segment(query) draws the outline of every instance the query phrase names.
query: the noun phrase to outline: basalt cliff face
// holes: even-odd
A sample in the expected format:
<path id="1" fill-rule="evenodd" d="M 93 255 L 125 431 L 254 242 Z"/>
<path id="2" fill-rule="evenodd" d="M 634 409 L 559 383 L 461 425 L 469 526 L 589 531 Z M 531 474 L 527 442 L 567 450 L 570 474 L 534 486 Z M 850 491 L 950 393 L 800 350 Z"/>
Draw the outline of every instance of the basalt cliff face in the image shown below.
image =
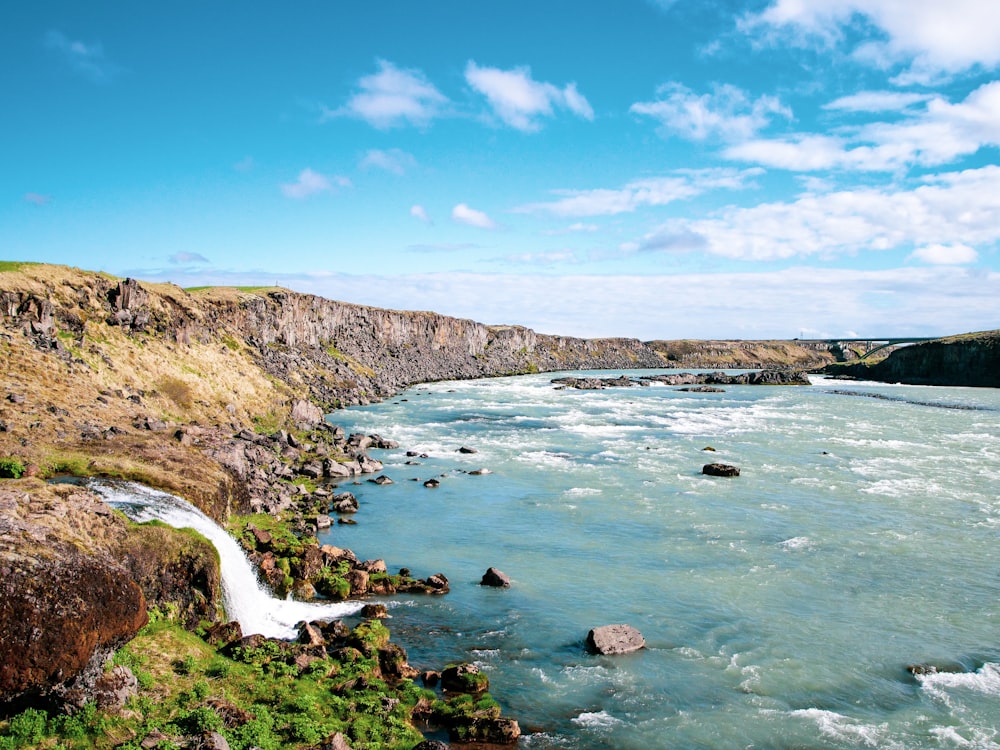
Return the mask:
<path id="1" fill-rule="evenodd" d="M 1000 387 L 1000 330 L 950 337 L 899 348 L 883 360 L 869 364 L 863 361 L 829 366 L 823 371 L 828 374 L 874 381 L 923 385 L 972 386 L 979 387 Z"/>

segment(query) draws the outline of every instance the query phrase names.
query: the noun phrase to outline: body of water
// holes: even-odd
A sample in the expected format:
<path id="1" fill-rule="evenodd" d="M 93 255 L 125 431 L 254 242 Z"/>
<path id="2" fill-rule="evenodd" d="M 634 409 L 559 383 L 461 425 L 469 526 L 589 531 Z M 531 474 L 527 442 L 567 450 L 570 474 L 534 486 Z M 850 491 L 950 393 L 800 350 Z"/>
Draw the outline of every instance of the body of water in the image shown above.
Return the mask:
<path id="1" fill-rule="evenodd" d="M 399 450 L 374 451 L 394 485 L 343 485 L 361 500 L 356 526 L 335 525 L 320 541 L 353 549 L 360 558 L 384 557 L 392 571 L 404 565 L 421 577 L 441 571 L 452 581 L 445 597 L 392 598 L 390 628 L 419 670 L 455 661 L 474 661 L 490 675 L 494 695 L 525 732 L 523 748 L 1000 748 L 1000 391 L 861 384 L 818 380 L 810 387 L 728 387 L 725 393 L 691 393 L 664 386 L 593 391 L 555 390 L 548 375 L 433 384 L 414 388 L 388 402 L 339 412 L 332 418 L 350 431 L 377 433 L 400 442 Z M 590 627 L 626 622 L 643 632 L 648 648 L 623 657 L 595 656 L 583 648 Z M 742 476 L 726 479 L 703 476 L 700 467 L 713 460 L 738 465 Z M 506 591 L 477 585 L 489 566 L 497 566 L 514 580 Z M 917 663 L 962 670 L 915 677 L 906 668 Z M 432 476 L 442 481 L 436 490 L 422 486 Z"/>

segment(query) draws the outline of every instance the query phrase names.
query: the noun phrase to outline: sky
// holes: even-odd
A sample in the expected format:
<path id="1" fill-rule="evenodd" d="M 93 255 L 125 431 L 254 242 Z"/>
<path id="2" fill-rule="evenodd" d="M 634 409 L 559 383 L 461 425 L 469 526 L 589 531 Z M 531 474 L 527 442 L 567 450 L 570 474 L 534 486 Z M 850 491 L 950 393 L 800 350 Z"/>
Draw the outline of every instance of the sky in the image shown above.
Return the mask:
<path id="1" fill-rule="evenodd" d="M 276 285 L 329 298 L 394 309 L 433 311 L 486 323 L 524 325 L 544 333 L 589 337 L 686 338 L 798 338 L 928 336 L 1000 328 L 1000 4 L 978 0 L 420 0 L 130 3 L 37 0 L 0 6 L 0 259 L 56 263 L 178 285 Z"/>

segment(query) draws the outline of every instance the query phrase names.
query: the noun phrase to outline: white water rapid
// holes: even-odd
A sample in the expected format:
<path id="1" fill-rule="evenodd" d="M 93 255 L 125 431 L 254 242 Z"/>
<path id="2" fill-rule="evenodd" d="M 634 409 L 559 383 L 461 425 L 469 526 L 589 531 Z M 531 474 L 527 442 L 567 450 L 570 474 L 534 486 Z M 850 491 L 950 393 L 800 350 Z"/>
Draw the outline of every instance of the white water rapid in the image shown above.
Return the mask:
<path id="1" fill-rule="evenodd" d="M 217 548 L 220 557 L 224 607 L 228 617 L 239 622 L 245 635 L 259 633 L 269 637 L 290 638 L 295 637 L 297 622 L 335 619 L 358 611 L 363 605 L 359 602 L 327 603 L 308 603 L 274 598 L 259 582 L 251 565 L 236 540 L 207 516 L 182 498 L 130 482 L 112 482 L 96 479 L 88 481 L 86 486 L 97 493 L 109 504 L 121 510 L 130 518 L 139 522 L 159 520 L 175 528 L 191 528 L 203 535 Z"/>

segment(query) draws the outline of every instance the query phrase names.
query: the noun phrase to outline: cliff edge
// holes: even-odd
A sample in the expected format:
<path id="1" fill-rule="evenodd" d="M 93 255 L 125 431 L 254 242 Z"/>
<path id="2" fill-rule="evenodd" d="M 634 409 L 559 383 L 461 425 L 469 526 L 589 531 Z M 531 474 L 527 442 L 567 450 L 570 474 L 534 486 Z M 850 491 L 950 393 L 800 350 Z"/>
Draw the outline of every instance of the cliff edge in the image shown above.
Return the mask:
<path id="1" fill-rule="evenodd" d="M 884 359 L 870 364 L 864 361 L 830 365 L 822 370 L 825 374 L 873 381 L 922 385 L 1000 387 L 1000 330 L 994 330 L 953 336 L 899 348 Z"/>

